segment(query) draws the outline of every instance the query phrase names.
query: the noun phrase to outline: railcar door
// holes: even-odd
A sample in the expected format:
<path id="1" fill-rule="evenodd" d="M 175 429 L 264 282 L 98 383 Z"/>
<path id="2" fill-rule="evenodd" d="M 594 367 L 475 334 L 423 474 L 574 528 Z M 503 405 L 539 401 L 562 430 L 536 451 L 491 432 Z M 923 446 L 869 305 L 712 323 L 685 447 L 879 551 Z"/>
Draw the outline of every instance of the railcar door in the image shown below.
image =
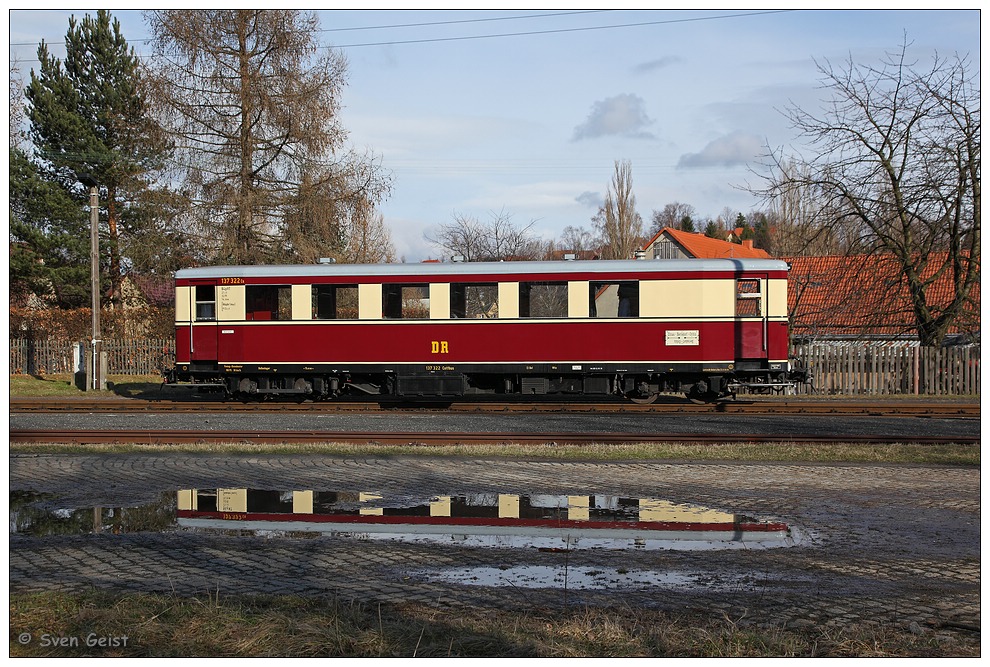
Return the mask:
<path id="1" fill-rule="evenodd" d="M 748 274 L 737 279 L 736 288 L 736 303 L 737 357 L 741 359 L 768 359 L 768 274 Z"/>
<path id="2" fill-rule="evenodd" d="M 217 361 L 218 339 L 216 289 L 216 280 L 193 280 L 189 291 L 190 299 L 190 311 L 192 318 L 190 329 L 190 361 Z"/>

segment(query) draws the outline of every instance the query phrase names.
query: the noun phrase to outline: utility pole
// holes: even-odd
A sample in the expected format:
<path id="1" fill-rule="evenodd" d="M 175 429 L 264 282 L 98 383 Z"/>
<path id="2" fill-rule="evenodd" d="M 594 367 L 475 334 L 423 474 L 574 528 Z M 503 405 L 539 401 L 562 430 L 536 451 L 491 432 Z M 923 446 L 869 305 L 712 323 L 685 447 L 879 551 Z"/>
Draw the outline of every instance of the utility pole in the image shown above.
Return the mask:
<path id="1" fill-rule="evenodd" d="M 103 375 L 102 366 L 102 347 L 100 315 L 101 311 L 99 261 L 99 239 L 98 235 L 99 215 L 99 190 L 97 181 L 89 174 L 80 174 L 79 179 L 82 184 L 90 189 L 90 228 L 91 251 L 90 255 L 91 269 L 92 340 L 91 361 L 91 373 L 92 381 L 87 383 L 88 389 L 101 390 L 106 388 L 106 379 Z"/>

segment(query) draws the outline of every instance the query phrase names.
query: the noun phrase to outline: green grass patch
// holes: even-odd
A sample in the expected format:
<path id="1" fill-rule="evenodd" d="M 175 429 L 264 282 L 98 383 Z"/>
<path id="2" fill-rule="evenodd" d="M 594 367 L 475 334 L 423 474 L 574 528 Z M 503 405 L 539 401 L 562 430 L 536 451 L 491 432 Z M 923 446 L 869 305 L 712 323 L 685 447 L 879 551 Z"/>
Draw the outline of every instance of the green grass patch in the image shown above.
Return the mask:
<path id="1" fill-rule="evenodd" d="M 917 657 L 980 656 L 979 635 L 924 632 L 920 634 L 872 623 L 848 629 L 759 627 L 728 619 L 627 608 L 531 609 L 480 609 L 444 608 L 418 604 L 365 604 L 330 598 L 303 598 L 288 596 L 253 596 L 123 594 L 95 591 L 84 593 L 11 594 L 10 600 L 10 657 L 186 657 L 191 656 L 230 657 L 607 657 Z"/>
<path id="2" fill-rule="evenodd" d="M 616 445 L 474 445 L 456 446 L 345 444 L 328 442 L 305 444 L 274 444 L 256 445 L 240 443 L 194 444 L 52 444 L 9 443 L 9 453 L 42 454 L 148 454 L 155 455 L 181 453 L 206 454 L 256 455 L 372 456 L 379 457 L 404 456 L 503 458 L 517 460 L 544 460 L 610 462 L 639 461 L 790 462 L 934 464 L 980 466 L 980 448 L 976 445 L 918 445 L 904 444 L 882 445 L 841 444 L 809 445 L 768 443 L 718 444 L 701 445 L 672 443 L 659 443 Z"/>
<path id="3" fill-rule="evenodd" d="M 156 375 L 108 375 L 107 380 L 107 390 L 92 390 L 84 391 L 76 386 L 74 378 L 69 373 L 43 376 L 25 375 L 9 375 L 9 395 L 13 398 L 52 397 L 68 396 L 81 397 L 113 397 L 117 396 L 135 398 L 157 397 L 161 390 L 162 378 Z"/>
<path id="4" fill-rule="evenodd" d="M 19 397 L 80 396 L 85 393 L 75 386 L 70 376 L 51 376 L 11 375 L 9 379 L 9 392 L 11 397 Z"/>

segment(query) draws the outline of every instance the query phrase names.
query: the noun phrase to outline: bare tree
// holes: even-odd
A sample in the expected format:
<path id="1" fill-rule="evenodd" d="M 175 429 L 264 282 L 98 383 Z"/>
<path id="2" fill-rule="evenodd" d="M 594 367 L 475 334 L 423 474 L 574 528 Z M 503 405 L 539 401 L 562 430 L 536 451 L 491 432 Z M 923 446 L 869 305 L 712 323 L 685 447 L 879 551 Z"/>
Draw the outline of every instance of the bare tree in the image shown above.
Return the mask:
<path id="1" fill-rule="evenodd" d="M 22 126 L 26 117 L 25 112 L 24 84 L 19 72 L 19 63 L 15 60 L 11 60 L 9 67 L 9 149 L 23 149 L 25 142 L 25 132 Z"/>
<path id="2" fill-rule="evenodd" d="M 790 163 L 780 165 L 785 176 L 793 185 L 772 199 L 767 214 L 770 230 L 771 243 L 777 256 L 814 256 L 855 254 L 863 251 L 858 225 L 852 223 L 837 211 L 828 210 L 829 200 L 820 189 L 811 184 L 807 172 L 807 168 Z M 830 220 L 832 224 L 822 224 L 821 220 Z"/>
<path id="3" fill-rule="evenodd" d="M 453 222 L 439 225 L 437 229 L 425 235 L 426 240 L 435 246 L 453 255 L 462 257 L 464 261 L 495 261 L 529 259 L 537 259 L 546 255 L 546 244 L 534 235 L 531 230 L 535 224 L 535 220 L 522 227 L 517 226 L 512 220 L 512 216 L 504 211 L 497 213 L 492 212 L 487 223 L 480 222 L 477 218 L 461 214 L 455 214 Z"/>
<path id="4" fill-rule="evenodd" d="M 978 76 L 971 73 L 966 58 L 943 59 L 936 54 L 924 68 L 907 61 L 907 43 L 875 67 L 856 64 L 850 59 L 839 68 L 826 61 L 818 66 L 832 98 L 821 117 L 794 106 L 786 112 L 792 124 L 809 143 L 814 157 L 785 159 L 782 154 L 774 154 L 765 189 L 759 191 L 771 202 L 794 195 L 797 190 L 810 189 L 821 202 L 812 219 L 822 227 L 842 226 L 855 230 L 865 251 L 893 256 L 901 269 L 913 310 L 919 338 L 923 345 L 940 345 L 952 324 L 961 316 L 979 279 L 980 249 L 980 94 Z M 937 300 L 932 288 L 947 281 L 950 287 L 948 296 Z"/>
<path id="5" fill-rule="evenodd" d="M 348 238 L 344 251 L 334 256 L 337 261 L 345 263 L 390 263 L 396 261 L 396 256 L 389 229 L 385 223 L 383 215 L 377 210 L 369 209 L 351 217 L 348 226 Z"/>
<path id="6" fill-rule="evenodd" d="M 627 161 L 615 161 L 615 170 L 605 198 L 605 202 L 593 220 L 595 227 L 603 241 L 602 255 L 603 259 L 629 259 L 644 243 L 642 219 L 636 211 L 636 200 L 632 190 L 631 162 Z"/>
<path id="7" fill-rule="evenodd" d="M 727 235 L 733 232 L 738 226 L 738 219 L 740 212 L 728 206 L 722 208 L 722 210 L 715 220 L 721 227 L 723 229 L 727 230 Z"/>
<path id="8" fill-rule="evenodd" d="M 697 213 L 692 205 L 676 202 L 665 204 L 663 210 L 653 210 L 651 218 L 652 224 L 649 233 L 651 237 L 663 229 L 668 227 L 685 231 L 695 231 L 694 224 Z"/>
<path id="9" fill-rule="evenodd" d="M 310 172 L 304 172 L 296 194 L 286 199 L 287 219 L 283 233 L 284 243 L 281 248 L 274 248 L 272 254 L 274 261 L 313 263 L 319 258 L 330 257 L 339 262 L 356 263 L 394 262 L 395 253 L 390 234 L 383 217 L 374 207 L 371 201 L 332 195 L 336 191 L 347 191 L 375 178 L 375 164 L 371 159 L 354 165 L 342 173 L 331 174 L 327 182 L 315 184 Z"/>
<path id="10" fill-rule="evenodd" d="M 390 184 L 378 165 L 364 157 L 343 150 L 347 134 L 339 123 L 340 98 L 346 75 L 346 60 L 337 50 L 323 50 L 317 39 L 319 26 L 315 13 L 295 10 L 227 10 L 171 10 L 148 13 L 155 49 L 156 91 L 163 117 L 174 135 L 183 185 L 205 243 L 213 243 L 217 260 L 231 262 L 292 261 L 344 251 L 348 221 L 379 201 L 387 192 Z"/>
<path id="11" fill-rule="evenodd" d="M 560 250 L 576 253 L 581 253 L 589 251 L 595 251 L 600 247 L 600 242 L 595 236 L 593 232 L 583 227 L 566 226 L 563 230 L 560 238 L 556 243 Z"/>

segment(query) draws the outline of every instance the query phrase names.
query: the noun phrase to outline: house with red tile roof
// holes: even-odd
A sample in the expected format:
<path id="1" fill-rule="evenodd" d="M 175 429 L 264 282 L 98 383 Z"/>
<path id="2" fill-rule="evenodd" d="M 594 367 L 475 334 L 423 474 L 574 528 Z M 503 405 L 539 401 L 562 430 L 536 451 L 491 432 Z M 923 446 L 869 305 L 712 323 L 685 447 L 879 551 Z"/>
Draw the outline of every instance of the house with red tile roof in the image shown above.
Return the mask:
<path id="1" fill-rule="evenodd" d="M 643 246 L 647 259 L 722 258 L 744 258 L 767 259 L 772 258 L 766 251 L 755 247 L 752 240 L 747 240 L 737 243 L 711 238 L 703 234 L 682 231 L 670 227 L 666 227 L 661 230 Z"/>
<path id="2" fill-rule="evenodd" d="M 918 335 L 906 278 L 900 265 L 892 254 L 781 258 L 789 263 L 788 308 L 792 340 L 917 340 Z M 942 257 L 932 256 L 920 278 L 933 281 L 927 292 L 928 302 L 937 315 L 952 301 L 953 286 L 949 272 L 936 276 L 936 270 L 945 263 L 944 252 Z M 978 285 L 970 293 L 970 303 L 948 332 L 950 340 L 978 339 L 980 327 L 980 296 Z"/>
<path id="3" fill-rule="evenodd" d="M 123 278 L 121 291 L 126 305 L 136 306 L 145 303 L 150 306 L 168 308 L 174 307 L 174 279 L 170 276 L 140 275 L 128 275 Z"/>
<path id="4" fill-rule="evenodd" d="M 869 255 L 781 258 L 791 266 L 787 296 L 792 340 L 817 341 L 868 340 L 872 341 L 891 340 L 918 341 L 917 329 L 905 277 L 899 264 L 892 255 Z M 715 258 L 772 258 L 767 252 L 755 247 L 751 240 L 735 243 L 666 227 L 659 232 L 643 246 L 647 259 Z M 949 340 L 977 339 L 980 328 L 980 294 L 977 286 L 964 313 L 949 331 Z M 929 302 L 937 314 L 951 301 L 953 292 L 950 275 L 936 277 L 928 292 Z M 927 265 L 923 280 L 933 279 L 937 267 L 944 264 L 946 258 L 935 256 Z M 732 236 L 737 238 L 741 230 L 736 230 Z"/>

